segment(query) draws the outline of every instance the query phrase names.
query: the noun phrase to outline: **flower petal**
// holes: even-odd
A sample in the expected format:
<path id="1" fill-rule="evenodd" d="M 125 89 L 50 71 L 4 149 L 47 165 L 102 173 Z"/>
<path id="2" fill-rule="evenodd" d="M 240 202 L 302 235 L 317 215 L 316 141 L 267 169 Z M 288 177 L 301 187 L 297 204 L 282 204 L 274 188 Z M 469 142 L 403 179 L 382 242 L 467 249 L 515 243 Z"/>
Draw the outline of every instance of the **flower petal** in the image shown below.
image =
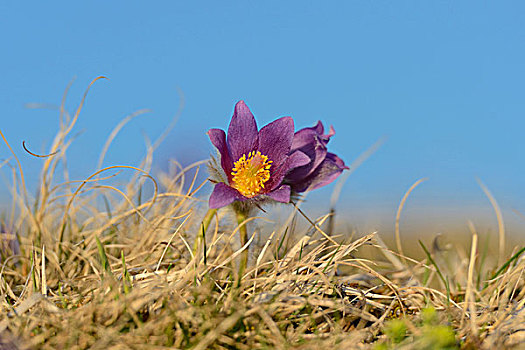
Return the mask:
<path id="1" fill-rule="evenodd" d="M 314 139 L 316 135 L 318 135 L 317 131 L 312 128 L 309 127 L 298 130 L 294 135 L 293 140 L 291 148 L 293 150 L 299 149 L 309 145 Z"/>
<path id="2" fill-rule="evenodd" d="M 269 158 L 273 163 L 270 171 L 272 174 L 272 168 L 275 169 L 279 167 L 286 158 L 290 151 L 294 134 L 294 123 L 292 117 L 282 117 L 264 126 L 259 132 L 259 141 L 258 150 Z"/>
<path id="3" fill-rule="evenodd" d="M 318 120 L 317 124 L 314 127 L 310 128 L 314 130 L 320 135 L 322 135 L 324 132 L 324 126 L 320 120 Z"/>
<path id="4" fill-rule="evenodd" d="M 319 134 L 312 128 L 304 128 L 295 133 L 292 146 L 292 150 L 299 150 L 305 153 L 311 160 L 308 165 L 302 167 L 294 170 L 290 176 L 294 178 L 304 178 L 313 172 L 321 163 L 325 159 L 327 152 L 326 144 L 321 138 Z"/>
<path id="5" fill-rule="evenodd" d="M 268 196 L 276 201 L 284 203 L 289 203 L 290 199 L 291 189 L 289 185 L 282 185 L 277 189 L 267 194 Z"/>
<path id="6" fill-rule="evenodd" d="M 291 151 L 300 150 L 309 156 L 311 160 L 308 165 L 295 169 L 286 177 L 293 182 L 298 182 L 312 174 L 323 161 L 324 161 L 327 154 L 327 145 L 330 139 L 335 133 L 333 127 L 331 126 L 328 134 L 324 134 L 324 127 L 321 121 L 318 121 L 316 125 L 312 127 L 307 127 L 295 132 L 292 144 Z"/>
<path id="7" fill-rule="evenodd" d="M 238 191 L 224 183 L 217 183 L 215 186 L 213 191 L 209 199 L 209 207 L 213 209 L 217 209 L 228 205 L 237 200 L 243 201 L 248 199 L 241 195 Z"/>
<path id="8" fill-rule="evenodd" d="M 221 166 L 226 174 L 229 181 L 231 178 L 231 172 L 233 165 L 228 147 L 226 141 L 226 136 L 224 131 L 220 129 L 210 129 L 207 133 L 212 143 L 218 150 L 221 156 Z"/>
<path id="9" fill-rule="evenodd" d="M 312 141 L 312 136 L 317 136 L 325 147 L 329 141 L 331 137 L 335 135 L 335 131 L 333 127 L 334 126 L 330 126 L 329 134 L 324 134 L 324 127 L 321 121 L 318 121 L 316 125 L 312 127 L 307 127 L 300 130 L 295 133 L 294 138 L 292 145 L 292 149 L 299 149 L 303 147 Z"/>
<path id="10" fill-rule="evenodd" d="M 298 193 L 319 188 L 327 185 L 332 182 L 341 174 L 343 170 L 349 168 L 344 164 L 343 160 L 333 153 L 327 153 L 325 160 L 316 168 L 312 174 L 299 181 L 295 182 L 291 179 L 286 180 L 290 180 L 293 190 Z"/>
<path id="11" fill-rule="evenodd" d="M 349 167 L 345 165 L 344 161 L 334 153 L 328 152 L 327 155 L 327 159 L 328 159 L 332 161 L 339 167 L 343 169 L 349 169 Z"/>
<path id="12" fill-rule="evenodd" d="M 287 157 L 281 166 L 274 171 L 266 185 L 268 190 L 271 191 L 273 190 L 281 184 L 286 174 L 292 169 L 303 166 L 309 163 L 310 159 L 307 155 L 300 151 L 296 151 Z"/>
<path id="13" fill-rule="evenodd" d="M 324 135 L 325 139 L 326 137 L 326 142 L 328 142 L 331 137 L 335 135 L 335 130 L 331 124 L 330 126 L 330 130 L 328 134 Z"/>
<path id="14" fill-rule="evenodd" d="M 247 154 L 251 151 L 256 150 L 258 143 L 258 136 L 257 125 L 253 115 L 245 103 L 241 100 L 236 104 L 232 118 L 229 125 L 228 131 L 227 142 L 233 162 L 237 161 L 243 154 Z"/>

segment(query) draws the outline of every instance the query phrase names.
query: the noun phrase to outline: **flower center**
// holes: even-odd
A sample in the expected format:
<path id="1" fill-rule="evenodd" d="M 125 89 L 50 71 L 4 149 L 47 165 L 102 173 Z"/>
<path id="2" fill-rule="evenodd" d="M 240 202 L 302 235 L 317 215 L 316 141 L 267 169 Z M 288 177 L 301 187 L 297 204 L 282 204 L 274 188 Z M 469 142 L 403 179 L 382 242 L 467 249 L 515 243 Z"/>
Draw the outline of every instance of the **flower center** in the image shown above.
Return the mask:
<path id="1" fill-rule="evenodd" d="M 264 185 L 270 178 L 270 174 L 269 170 L 271 166 L 272 161 L 269 161 L 267 156 L 263 155 L 260 151 L 253 151 L 248 154 L 247 158 L 245 153 L 235 162 L 231 173 L 233 182 L 232 187 L 236 189 L 244 196 L 250 198 L 258 194 L 264 189 Z"/>

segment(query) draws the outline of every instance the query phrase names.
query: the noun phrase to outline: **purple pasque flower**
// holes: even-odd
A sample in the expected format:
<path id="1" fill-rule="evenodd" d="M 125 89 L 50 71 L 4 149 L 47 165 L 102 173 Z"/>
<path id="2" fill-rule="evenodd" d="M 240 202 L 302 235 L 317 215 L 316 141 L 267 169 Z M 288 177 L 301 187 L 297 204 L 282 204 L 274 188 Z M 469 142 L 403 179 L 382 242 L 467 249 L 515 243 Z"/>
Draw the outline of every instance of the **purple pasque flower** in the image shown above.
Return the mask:
<path id="1" fill-rule="evenodd" d="M 222 129 L 211 129 L 207 133 L 212 143 L 218 150 L 220 154 L 220 165 L 226 176 L 223 182 L 217 182 L 209 199 L 209 208 L 218 208 L 229 205 L 235 201 L 261 201 L 269 198 L 278 202 L 288 203 L 290 200 L 291 186 L 283 183 L 284 176 L 292 169 L 306 165 L 310 162 L 310 158 L 300 150 L 291 150 L 294 137 L 294 123 L 292 117 L 282 117 L 270 123 L 259 130 L 253 115 L 243 100 L 236 104 L 228 130 L 228 136 Z"/>
<path id="2" fill-rule="evenodd" d="M 332 182 L 341 174 L 344 169 L 349 169 L 344 163 L 344 161 L 336 155 L 327 151 L 327 145 L 330 139 L 335 133 L 333 127 L 331 126 L 328 134 L 324 134 L 324 127 L 321 121 L 318 121 L 317 125 L 301 129 L 295 133 L 292 144 L 291 152 L 301 151 L 309 157 L 309 162 L 305 165 L 296 168 L 292 170 L 286 175 L 285 182 L 291 186 L 292 191 L 299 193 L 324 186 Z"/>

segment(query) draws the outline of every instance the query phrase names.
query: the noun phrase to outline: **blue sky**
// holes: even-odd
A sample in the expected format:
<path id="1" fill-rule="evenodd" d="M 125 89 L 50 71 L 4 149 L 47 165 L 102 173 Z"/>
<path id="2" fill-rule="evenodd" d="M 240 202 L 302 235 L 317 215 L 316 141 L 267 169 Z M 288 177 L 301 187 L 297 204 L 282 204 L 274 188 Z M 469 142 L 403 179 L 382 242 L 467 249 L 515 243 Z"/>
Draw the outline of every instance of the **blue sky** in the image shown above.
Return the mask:
<path id="1" fill-rule="evenodd" d="M 236 100 L 244 99 L 262 125 L 282 115 L 294 116 L 297 128 L 315 124 L 318 119 L 335 126 L 336 132 L 331 148 L 349 163 L 377 140 L 386 135 L 386 143 L 349 178 L 341 198 L 342 204 L 354 208 L 385 206 L 394 210 L 406 189 L 421 176 L 431 178 L 414 193 L 414 204 L 455 207 L 489 205 L 474 179 L 479 176 L 505 208 L 525 211 L 524 159 L 525 3 L 518 1 L 226 1 L 94 2 L 0 2 L 0 30 L 2 41 L 0 92 L 0 127 L 21 158 L 31 183 L 35 184 L 41 160 L 30 157 L 20 148 L 23 139 L 34 152 L 46 153 L 59 123 L 57 111 L 24 108 L 27 103 L 59 104 L 67 83 L 76 76 L 66 107 L 73 112 L 90 80 L 102 74 L 111 79 L 95 83 L 75 130 L 84 131 L 71 148 L 68 156 L 73 178 L 83 179 L 93 172 L 103 143 L 114 126 L 128 114 L 146 107 L 153 111 L 136 119 L 123 130 L 113 144 L 105 164 L 137 164 L 145 152 L 142 132 L 154 139 L 166 128 L 179 106 L 178 88 L 184 92 L 185 107 L 177 125 L 157 154 L 156 169 L 162 169 L 171 156 L 185 162 L 206 157 L 213 150 L 204 132 L 211 127 L 226 128 Z M 313 197 L 327 202 L 332 188 L 326 188 Z M 10 156 L 5 147 L 0 146 L 0 158 Z"/>

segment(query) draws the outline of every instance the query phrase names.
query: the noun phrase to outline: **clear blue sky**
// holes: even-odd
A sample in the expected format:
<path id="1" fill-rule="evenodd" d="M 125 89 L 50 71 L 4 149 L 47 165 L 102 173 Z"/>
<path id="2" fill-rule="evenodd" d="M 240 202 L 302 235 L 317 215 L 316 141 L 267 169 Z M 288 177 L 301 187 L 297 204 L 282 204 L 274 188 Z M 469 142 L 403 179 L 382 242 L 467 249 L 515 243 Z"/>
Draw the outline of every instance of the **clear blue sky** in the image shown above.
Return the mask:
<path id="1" fill-rule="evenodd" d="M 68 81 L 77 76 L 66 105 L 71 112 L 76 107 L 87 84 L 99 74 L 111 79 L 97 82 L 90 93 L 76 129 L 85 131 L 70 149 L 69 157 L 72 176 L 81 180 L 94 171 L 101 147 L 113 127 L 127 114 L 146 107 L 154 112 L 134 120 L 116 139 L 105 164 L 137 164 L 144 153 L 143 131 L 154 140 L 166 127 L 179 106 L 177 88 L 184 92 L 186 106 L 177 126 L 157 154 L 156 168 L 162 168 L 171 156 L 186 162 L 193 158 L 204 158 L 213 150 L 205 134 L 210 127 L 227 127 L 235 101 L 244 99 L 262 125 L 282 115 L 294 116 L 297 128 L 312 125 L 319 119 L 335 127 L 337 134 L 330 145 L 348 164 L 383 135 L 389 137 L 384 146 L 350 177 L 340 200 L 357 207 L 382 203 L 393 210 L 408 187 L 421 176 L 431 178 L 415 194 L 414 201 L 444 205 L 488 203 L 474 180 L 477 175 L 486 183 L 503 207 L 525 211 L 524 155 L 525 79 L 525 3 L 521 1 L 188 1 L 153 2 L 123 1 L 64 2 L 4 2 L 0 2 L 1 63 L 0 96 L 1 128 L 22 159 L 31 182 L 35 181 L 41 160 L 30 157 L 20 148 L 23 139 L 34 152 L 47 153 L 58 123 L 57 111 L 26 109 L 25 103 L 58 104 Z M 0 158 L 10 156 L 5 147 L 0 145 Z M 330 193 L 330 187 L 317 196 L 324 201 Z"/>

